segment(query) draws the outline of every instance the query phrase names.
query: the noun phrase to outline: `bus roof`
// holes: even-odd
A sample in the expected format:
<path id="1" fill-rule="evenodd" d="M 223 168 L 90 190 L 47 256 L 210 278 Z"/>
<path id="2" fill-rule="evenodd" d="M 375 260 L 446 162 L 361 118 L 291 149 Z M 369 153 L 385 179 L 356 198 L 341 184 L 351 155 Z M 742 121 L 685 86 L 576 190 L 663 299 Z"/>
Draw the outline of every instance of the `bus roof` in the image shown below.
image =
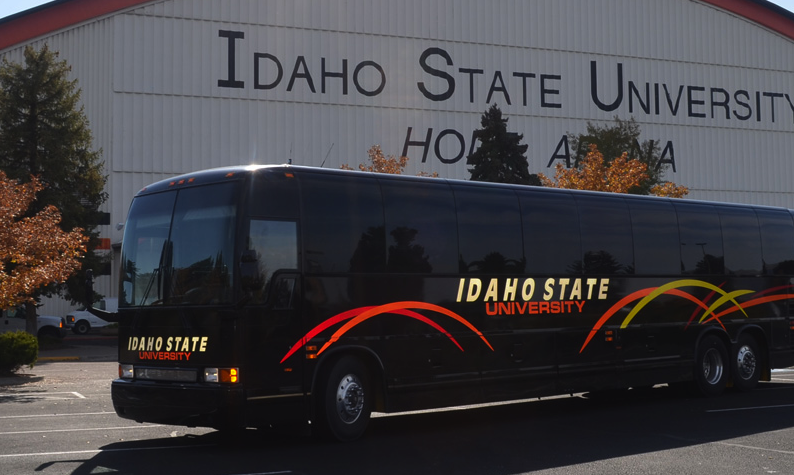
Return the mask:
<path id="1" fill-rule="evenodd" d="M 258 165 L 254 164 L 223 167 L 203 170 L 180 175 L 150 184 L 138 192 L 136 196 L 160 192 L 173 188 L 198 185 L 244 179 L 248 174 L 260 170 L 277 173 L 288 173 L 295 172 L 299 175 L 305 173 L 315 173 L 328 175 L 351 176 L 376 176 L 380 179 L 406 181 L 418 183 L 443 182 L 451 184 L 467 186 L 510 189 L 534 190 L 552 194 L 558 193 L 595 196 L 614 195 L 630 199 L 699 203 L 709 205 L 770 209 L 786 209 L 780 207 L 699 200 L 641 195 L 621 194 L 596 191 L 564 189 L 526 185 L 471 181 L 467 180 L 389 174 L 354 170 L 332 169 L 284 164 L 280 165 Z"/>

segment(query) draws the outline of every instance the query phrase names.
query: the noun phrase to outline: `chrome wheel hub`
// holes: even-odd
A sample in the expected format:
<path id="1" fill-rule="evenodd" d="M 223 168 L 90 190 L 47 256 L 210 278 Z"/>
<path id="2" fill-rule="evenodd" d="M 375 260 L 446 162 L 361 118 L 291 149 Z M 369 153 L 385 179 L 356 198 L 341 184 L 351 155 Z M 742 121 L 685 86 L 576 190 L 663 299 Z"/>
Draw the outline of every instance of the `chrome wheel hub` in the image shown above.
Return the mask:
<path id="1" fill-rule="evenodd" d="M 337 388 L 336 395 L 336 405 L 337 413 L 342 421 L 348 424 L 352 424 L 359 418 L 362 413 L 364 405 L 364 393 L 362 384 L 360 380 L 356 375 L 348 374 L 340 382 Z"/>
<path id="2" fill-rule="evenodd" d="M 757 363 L 756 358 L 752 350 L 749 346 L 745 345 L 740 348 L 737 353 L 737 370 L 738 374 L 742 379 L 747 380 L 751 378 L 755 372 Z"/>
<path id="3" fill-rule="evenodd" d="M 722 377 L 723 371 L 724 371 L 722 357 L 719 351 L 714 348 L 710 348 L 704 356 L 703 363 L 703 368 L 702 368 L 705 381 L 709 384 L 713 385 L 718 383 Z"/>

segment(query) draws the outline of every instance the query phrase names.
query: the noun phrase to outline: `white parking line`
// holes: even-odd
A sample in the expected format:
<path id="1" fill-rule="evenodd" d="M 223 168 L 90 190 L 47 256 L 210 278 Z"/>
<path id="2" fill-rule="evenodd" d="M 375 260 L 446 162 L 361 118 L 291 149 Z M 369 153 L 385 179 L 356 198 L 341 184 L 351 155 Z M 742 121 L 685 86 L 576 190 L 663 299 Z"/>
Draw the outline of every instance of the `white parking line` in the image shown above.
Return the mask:
<path id="1" fill-rule="evenodd" d="M 80 416 L 99 415 L 116 415 L 116 412 L 112 411 L 105 411 L 103 412 L 81 413 L 73 413 L 65 414 L 67 413 L 57 414 L 34 414 L 20 415 L 4 416 L 0 416 L 0 420 L 7 419 L 41 418 L 66 417 Z"/>
<path id="2" fill-rule="evenodd" d="M 150 424 L 148 425 L 127 426 L 119 427 L 84 428 L 66 429 L 54 429 L 30 431 L 22 431 L 0 432 L 0 435 L 11 435 L 28 434 L 45 433 L 68 432 L 93 431 L 102 430 L 111 430 L 134 429 L 151 428 L 162 427 L 162 425 Z"/>
<path id="3" fill-rule="evenodd" d="M 794 454 L 794 452 L 790 451 L 761 447 L 739 444 L 724 442 L 715 442 L 718 444 L 727 446 L 747 449 L 759 451 L 764 452 L 769 452 L 790 455 Z"/>
<path id="4" fill-rule="evenodd" d="M 53 399 L 57 400 L 72 399 L 88 399 L 78 392 L 42 392 L 40 393 L 10 393 L 0 394 L 0 399 L 7 398 L 41 399 Z M 69 396 L 51 396 L 54 395 L 61 395 L 61 394 Z"/>
<path id="5" fill-rule="evenodd" d="M 704 411 L 708 413 L 727 412 L 734 412 L 752 410 L 781 408 L 794 407 L 794 404 L 787 404 L 785 405 L 761 406 L 738 408 L 720 409 L 708 410 Z"/>
<path id="6" fill-rule="evenodd" d="M 195 448 L 210 447 L 218 445 L 216 444 L 204 444 L 200 445 L 176 446 L 152 447 L 135 448 L 121 449 L 110 449 L 100 450 L 102 449 L 90 450 L 71 451 L 51 452 L 26 453 L 18 454 L 0 454 L 0 459 L 6 458 L 25 457 L 55 456 L 60 455 L 96 454 L 102 453 L 123 452 L 136 451 L 159 450 Z M 290 473 L 288 472 L 279 472 L 282 473 Z"/>

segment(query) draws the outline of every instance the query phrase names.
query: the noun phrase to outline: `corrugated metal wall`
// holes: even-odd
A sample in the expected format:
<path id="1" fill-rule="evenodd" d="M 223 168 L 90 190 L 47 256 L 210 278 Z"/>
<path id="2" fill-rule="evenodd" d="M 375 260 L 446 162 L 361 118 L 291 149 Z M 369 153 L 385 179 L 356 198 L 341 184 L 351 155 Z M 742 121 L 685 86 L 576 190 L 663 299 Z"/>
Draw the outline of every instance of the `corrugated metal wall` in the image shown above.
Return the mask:
<path id="1" fill-rule="evenodd" d="M 471 135 L 490 103 L 498 103 L 509 120 L 509 130 L 524 134 L 530 171 L 552 174 L 553 158 L 565 134 L 583 132 L 587 123 L 634 117 L 642 127 L 644 139 L 658 140 L 673 152 L 677 170 L 666 178 L 689 187 L 693 198 L 781 205 L 793 208 L 794 146 L 794 42 L 725 11 L 694 0 L 506 0 L 495 2 L 472 0 L 160 0 L 48 36 L 45 40 L 74 66 L 97 144 L 104 152 L 109 180 L 111 223 L 123 222 L 133 194 L 148 183 L 177 173 L 230 164 L 287 162 L 333 168 L 365 162 L 367 148 L 379 143 L 387 154 L 401 154 L 408 141 L 409 173 L 436 172 L 445 177 L 468 178 L 464 157 L 471 147 Z M 612 111 L 596 104 L 614 102 L 622 88 L 622 100 Z M 107 234 L 117 244 L 122 233 L 110 225 Z M 10 61 L 21 59 L 21 47 L 5 53 Z"/>

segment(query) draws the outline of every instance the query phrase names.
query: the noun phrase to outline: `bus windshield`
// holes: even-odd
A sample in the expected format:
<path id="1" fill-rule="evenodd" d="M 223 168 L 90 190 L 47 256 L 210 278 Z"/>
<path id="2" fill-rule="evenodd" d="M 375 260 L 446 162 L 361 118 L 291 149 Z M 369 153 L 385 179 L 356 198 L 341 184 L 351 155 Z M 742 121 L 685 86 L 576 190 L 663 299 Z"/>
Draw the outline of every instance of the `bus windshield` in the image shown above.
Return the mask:
<path id="1" fill-rule="evenodd" d="M 122 260 L 123 270 L 119 306 L 200 305 L 229 303 L 232 298 L 233 273 L 231 264 L 234 248 L 236 209 L 234 183 L 224 183 L 136 197 L 131 206 L 123 238 Z"/>

